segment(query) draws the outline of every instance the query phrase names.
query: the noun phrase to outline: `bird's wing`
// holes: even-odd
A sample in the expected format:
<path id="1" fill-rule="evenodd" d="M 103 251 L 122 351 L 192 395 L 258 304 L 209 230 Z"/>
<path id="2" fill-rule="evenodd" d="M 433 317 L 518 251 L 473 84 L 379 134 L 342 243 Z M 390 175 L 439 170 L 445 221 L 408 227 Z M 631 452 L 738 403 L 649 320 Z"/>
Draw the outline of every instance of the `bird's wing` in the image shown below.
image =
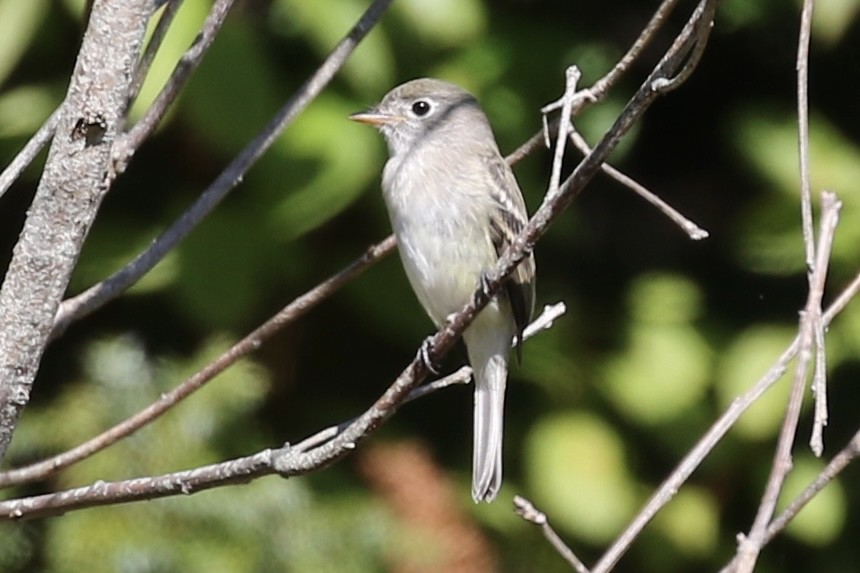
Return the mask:
<path id="1" fill-rule="evenodd" d="M 528 222 L 524 200 L 512 171 L 502 157 L 497 153 L 489 154 L 485 159 L 491 179 L 490 185 L 493 203 L 495 207 L 490 216 L 490 224 L 492 239 L 497 255 L 501 256 Z M 514 317 L 517 333 L 517 354 L 521 361 L 522 332 L 529 323 L 533 311 L 535 294 L 535 263 L 533 255 L 529 254 L 511 275 L 505 287 Z"/>

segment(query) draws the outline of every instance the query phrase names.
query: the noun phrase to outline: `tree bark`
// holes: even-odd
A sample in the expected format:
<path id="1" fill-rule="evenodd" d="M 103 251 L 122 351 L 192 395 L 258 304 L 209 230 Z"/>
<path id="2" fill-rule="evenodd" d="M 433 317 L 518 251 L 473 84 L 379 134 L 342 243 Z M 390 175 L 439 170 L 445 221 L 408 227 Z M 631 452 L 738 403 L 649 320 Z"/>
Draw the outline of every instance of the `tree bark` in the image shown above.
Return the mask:
<path id="1" fill-rule="evenodd" d="M 20 414 L 28 402 L 34 379 L 52 328 L 53 319 L 99 206 L 111 183 L 111 146 L 123 128 L 132 76 L 154 2 L 150 0 L 95 0 L 46 165 L 0 292 L 0 460 L 4 456 Z"/>

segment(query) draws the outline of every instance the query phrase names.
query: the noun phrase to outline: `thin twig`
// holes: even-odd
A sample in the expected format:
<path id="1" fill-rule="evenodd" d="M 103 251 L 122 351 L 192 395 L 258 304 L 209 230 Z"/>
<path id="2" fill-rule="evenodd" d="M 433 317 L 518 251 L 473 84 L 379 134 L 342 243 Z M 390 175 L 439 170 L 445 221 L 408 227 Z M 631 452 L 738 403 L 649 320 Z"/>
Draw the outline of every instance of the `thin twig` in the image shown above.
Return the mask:
<path id="1" fill-rule="evenodd" d="M 57 471 L 89 457 L 130 435 L 159 417 L 186 398 L 228 367 L 257 349 L 274 334 L 314 308 L 320 303 L 394 249 L 395 242 L 392 236 L 382 242 L 369 248 L 364 255 L 349 266 L 294 300 L 275 315 L 230 348 L 213 361 L 147 407 L 98 435 L 67 451 L 34 464 L 0 473 L 0 488 L 41 479 Z"/>
<path id="2" fill-rule="evenodd" d="M 467 384 L 471 381 L 472 369 L 469 365 L 464 365 L 454 372 L 441 378 L 422 385 L 412 390 L 403 402 L 404 404 L 451 386 L 461 384 Z M 545 306 L 541 314 L 530 323 L 523 332 L 523 339 L 528 340 L 533 336 L 541 331 L 550 329 L 558 318 L 566 312 L 566 306 L 562 301 L 551 305 Z M 352 419 L 338 425 L 326 428 L 304 440 L 300 444 L 294 445 L 294 450 L 303 451 L 310 449 L 309 445 L 318 446 L 334 438 L 346 429 L 350 425 L 357 419 Z"/>
<path id="3" fill-rule="evenodd" d="M 663 26 L 678 0 L 664 0 L 658 8 L 648 23 L 622 58 L 609 72 L 593 84 L 587 91 L 588 97 L 578 100 L 571 110 L 571 116 L 575 116 L 589 104 L 599 102 L 606 98 L 609 92 L 653 39 L 657 31 Z M 514 164 L 538 149 L 545 140 L 545 133 L 557 128 L 557 119 L 536 133 L 505 158 L 509 163 Z"/>
<path id="4" fill-rule="evenodd" d="M 822 490 L 852 462 L 860 455 L 860 431 L 858 431 L 849 442 L 818 475 L 813 482 L 802 491 L 769 525 L 763 541 L 763 545 L 767 544 L 788 525 L 793 518 Z M 737 554 L 719 573 L 734 573 L 738 564 L 739 557 Z"/>
<path id="5" fill-rule="evenodd" d="M 717 3 L 721 0 L 712 0 L 706 4 L 702 18 L 698 22 L 697 40 L 687 61 L 682 69 L 672 78 L 660 78 L 652 84 L 652 88 L 665 94 L 675 89 L 684 83 L 690 76 L 697 66 L 704 52 L 713 24 L 713 20 Z"/>
<path id="6" fill-rule="evenodd" d="M 0 519 L 26 519 L 50 515 L 76 509 L 191 493 L 233 483 L 246 481 L 280 471 L 285 477 L 309 472 L 322 466 L 309 465 L 302 468 L 292 468 L 285 473 L 277 461 L 298 455 L 314 457 L 314 450 L 324 447 L 355 422 L 349 421 L 336 426 L 325 428 L 294 445 L 286 444 L 278 450 L 265 450 L 253 455 L 221 463 L 164 475 L 111 482 L 100 481 L 90 485 L 59 492 L 17 499 L 0 501 Z M 562 302 L 546 307 L 541 315 L 524 332 L 525 339 L 552 326 L 554 320 L 564 313 L 565 307 Z M 408 401 L 463 380 L 468 380 L 470 369 L 464 367 L 456 372 L 430 385 L 430 389 L 417 388 L 407 397 Z M 354 448 L 354 442 L 343 446 L 346 451 Z"/>
<path id="7" fill-rule="evenodd" d="M 540 527 L 545 537 L 551 545 L 561 557 L 579 573 L 589 573 L 588 568 L 584 564 L 554 530 L 550 525 L 546 515 L 535 507 L 529 500 L 521 496 L 517 495 L 513 500 L 516 513 L 524 519 Z"/>
<path id="8" fill-rule="evenodd" d="M 802 227 L 805 250 L 805 259 L 810 282 L 815 256 L 814 227 L 812 209 L 809 157 L 808 81 L 808 61 L 814 0 L 804 0 L 801 16 L 797 58 L 796 65 L 797 69 L 798 127 L 798 143 L 801 192 L 801 205 Z"/>
<path id="9" fill-rule="evenodd" d="M 600 167 L 608 176 L 625 186 L 654 206 L 675 223 L 693 240 L 702 240 L 709 236 L 708 231 L 700 227 L 671 206 L 658 196 L 636 181 L 607 163 Z M 570 134 L 571 141 L 583 154 L 587 154 L 592 150 L 584 138 L 578 131 L 574 130 Z"/>
<path id="10" fill-rule="evenodd" d="M 625 54 L 609 73 L 596 82 L 591 88 L 592 94 L 598 101 L 602 100 L 611 88 L 630 67 L 653 39 L 658 31 L 666 22 L 671 11 L 676 7 L 678 0 L 664 0 L 655 12 L 646 26 Z"/>
<path id="11" fill-rule="evenodd" d="M 218 34 L 235 0 L 217 0 L 213 5 L 193 43 L 182 56 L 164 86 L 143 116 L 115 145 L 113 151 L 114 173 L 119 174 L 125 171 L 129 162 L 134 154 L 156 129 L 194 72 L 199 66 Z M 166 17 L 175 3 L 177 10 L 179 2 L 174 2 L 167 8 Z"/>
<path id="12" fill-rule="evenodd" d="M 568 133 L 572 130 L 571 113 L 574 102 L 581 95 L 577 91 L 577 84 L 581 77 L 581 73 L 576 66 L 571 66 L 566 69 L 565 76 L 565 88 L 564 93 L 560 99 L 541 108 L 548 147 L 549 145 L 549 132 L 546 116 L 557 109 L 561 109 L 555 149 L 550 180 L 549 189 L 544 199 L 546 201 L 553 197 L 558 193 L 564 154 L 566 146 Z"/>
<path id="13" fill-rule="evenodd" d="M 786 349 L 763 376 L 746 392 L 733 400 L 725 411 L 705 433 L 652 495 L 638 514 L 604 554 L 591 573 L 606 573 L 613 568 L 648 523 L 674 496 L 680 488 L 734 425 L 743 413 L 786 373 L 789 362 L 797 355 L 800 344 L 799 333 Z M 822 316 L 822 324 L 826 328 L 832 321 L 860 291 L 860 272 L 829 307 Z"/>
<path id="14" fill-rule="evenodd" d="M 841 204 L 832 193 L 822 193 L 822 217 L 820 233 L 806 307 L 801 317 L 799 358 L 792 385 L 787 410 L 779 437 L 770 475 L 752 527 L 748 535 L 742 536 L 739 545 L 738 572 L 751 573 L 763 546 L 764 537 L 777 503 L 786 477 L 792 466 L 791 452 L 794 442 L 810 365 L 814 340 L 815 323 L 821 319 L 821 303 L 833 238 Z"/>
<path id="15" fill-rule="evenodd" d="M 805 0 L 802 9 L 796 66 L 797 70 L 798 144 L 802 225 L 808 277 L 811 286 L 813 279 L 813 267 L 816 248 L 814 237 L 814 224 L 812 211 L 809 135 L 808 95 L 809 55 L 814 0 Z M 826 354 L 824 350 L 824 333 L 820 320 L 813 316 L 812 326 L 815 351 L 815 364 L 812 383 L 812 388 L 815 399 L 815 412 L 810 441 L 810 446 L 814 454 L 820 457 L 823 452 L 823 429 L 827 422 L 826 378 Z"/>
<path id="16" fill-rule="evenodd" d="M 249 143 L 188 210 L 145 250 L 118 272 L 76 296 L 63 302 L 55 318 L 53 336 L 61 334 L 70 323 L 93 312 L 131 286 L 158 263 L 162 258 L 193 230 L 242 179 L 249 168 L 263 155 L 279 136 L 323 89 L 393 0 L 375 0 L 362 17 L 317 70 L 280 110 L 261 133 Z"/>
<path id="17" fill-rule="evenodd" d="M 30 139 L 0 175 L 0 198 L 20 176 L 23 171 L 28 167 L 39 153 L 52 138 L 59 120 L 63 104 L 61 103 L 45 121 L 39 129 Z"/>
<path id="18" fill-rule="evenodd" d="M 151 65 L 164 39 L 169 28 L 184 0 L 172 0 L 166 3 L 166 7 L 161 14 L 136 68 L 130 91 L 128 107 L 130 107 L 136 99 L 151 67 Z"/>

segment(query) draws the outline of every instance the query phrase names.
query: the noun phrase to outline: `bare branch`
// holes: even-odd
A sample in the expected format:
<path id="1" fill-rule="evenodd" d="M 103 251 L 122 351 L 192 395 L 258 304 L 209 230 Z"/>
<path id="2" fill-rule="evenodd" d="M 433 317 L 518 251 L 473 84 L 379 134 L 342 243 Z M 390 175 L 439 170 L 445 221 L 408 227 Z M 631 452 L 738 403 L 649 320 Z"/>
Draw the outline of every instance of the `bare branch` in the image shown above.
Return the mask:
<path id="1" fill-rule="evenodd" d="M 808 86 L 808 61 L 814 0 L 804 0 L 801 16 L 797 60 L 798 136 L 800 177 L 801 189 L 801 205 L 802 225 L 806 262 L 810 280 L 815 256 L 814 227 L 812 211 L 812 203 L 810 183 L 809 150 Z"/>
<path id="2" fill-rule="evenodd" d="M 711 0 L 710 2 L 706 2 L 704 12 L 701 19 L 698 22 L 698 28 L 696 34 L 697 38 L 696 42 L 688 59 L 681 71 L 673 78 L 658 78 L 651 87 L 659 91 L 664 94 L 676 89 L 688 79 L 697 66 L 704 52 L 713 24 L 714 13 L 719 0 Z"/>
<path id="3" fill-rule="evenodd" d="M 355 48 L 381 16 L 392 0 L 375 0 L 352 29 L 311 77 L 278 112 L 261 134 L 252 140 L 185 213 L 144 251 L 121 270 L 78 295 L 63 302 L 54 322 L 54 336 L 61 334 L 71 322 L 91 313 L 122 293 L 156 265 L 164 256 L 193 230 L 242 179 L 247 171 L 268 149 L 277 138 L 324 88 Z"/>
<path id="4" fill-rule="evenodd" d="M 217 0 L 202 24 L 201 29 L 191 47 L 184 53 L 164 86 L 144 115 L 129 132 L 119 139 L 113 149 L 114 169 L 117 174 L 124 172 L 133 155 L 146 139 L 151 136 L 194 72 L 202 61 L 204 56 L 214 41 L 235 1 L 236 0 Z M 167 26 L 181 2 L 172 2 L 167 7 L 159 26 L 166 20 Z M 148 65 L 145 60 L 140 63 L 142 67 Z"/>
<path id="5" fill-rule="evenodd" d="M 34 464 L 0 473 L 0 488 L 41 479 L 53 473 L 89 457 L 137 431 L 162 415 L 228 367 L 258 348 L 273 335 L 305 314 L 394 249 L 395 243 L 393 236 L 373 246 L 349 266 L 294 300 L 266 322 L 233 346 L 212 362 L 144 409 L 98 435 L 70 450 Z"/>
<path id="6" fill-rule="evenodd" d="M 592 569 L 592 573 L 611 571 L 639 534 L 663 506 L 667 504 L 723 437 L 734 425 L 739 417 L 785 374 L 789 363 L 798 353 L 800 346 L 799 334 L 770 368 L 747 392 L 735 399 L 721 416 L 713 424 L 648 500 L 643 508 Z M 825 329 L 835 317 L 860 291 L 860 275 L 859 273 L 822 315 L 822 324 Z"/>
<path id="7" fill-rule="evenodd" d="M 658 196 L 636 181 L 607 163 L 601 166 L 602 171 L 610 177 L 628 188 L 654 206 L 675 223 L 693 240 L 702 240 L 709 236 L 708 231 L 700 227 L 671 206 Z M 584 154 L 590 153 L 591 149 L 583 136 L 575 130 L 570 133 L 571 142 Z"/>
<path id="8" fill-rule="evenodd" d="M 547 105 L 541 109 L 547 141 L 547 147 L 550 147 L 547 121 L 547 115 L 553 111 L 560 108 L 561 110 L 549 188 L 544 200 L 554 197 L 558 193 L 564 154 L 566 146 L 568 133 L 572 129 L 571 120 L 572 107 L 576 99 L 581 96 L 577 89 L 577 84 L 581 77 L 581 73 L 576 66 L 569 66 L 565 74 L 565 88 L 563 96 L 557 101 Z"/>
<path id="9" fill-rule="evenodd" d="M 799 357 L 783 425 L 781 430 L 771 471 L 755 520 L 748 536 L 742 538 L 739 547 L 738 572 L 750 573 L 753 569 L 764 542 L 767 527 L 773 515 L 785 478 L 793 465 L 791 453 L 801 409 L 814 343 L 814 333 L 821 320 L 821 303 L 833 238 L 841 205 L 834 194 L 822 193 L 822 216 L 821 229 L 806 307 L 801 317 Z"/>
<path id="10" fill-rule="evenodd" d="M 768 527 L 763 542 L 763 546 L 768 543 L 787 526 L 790 522 L 815 496 L 853 461 L 860 455 L 860 430 L 853 437 L 847 446 L 841 450 L 819 474 L 813 482 L 798 495 Z M 719 573 L 735 573 L 741 555 L 736 555 L 723 569 Z"/>
<path id="11" fill-rule="evenodd" d="M 254 455 L 190 470 L 153 477 L 138 478 L 113 482 L 100 481 L 90 485 L 50 494 L 0 501 L 0 519 L 27 519 L 66 512 L 71 510 L 185 494 L 262 477 L 278 471 L 285 477 L 303 474 L 319 469 L 322 465 L 307 464 L 301 468 L 285 467 L 283 459 L 301 459 L 300 456 L 315 457 L 315 453 L 352 426 L 356 420 L 323 429 L 292 447 L 288 444 L 278 450 L 265 450 Z M 456 372 L 426 387 L 414 389 L 404 402 L 423 396 L 431 392 L 469 379 L 471 369 L 465 366 Z M 555 319 L 565 311 L 564 303 L 546 306 L 540 317 L 533 322 L 523 335 L 527 338 L 550 327 Z M 345 453 L 355 448 L 354 442 L 349 442 L 342 447 Z M 4 485 L 15 483 L 4 476 Z M 254 348 L 259 346 L 260 339 Z"/>
<path id="12" fill-rule="evenodd" d="M 606 97 L 611 89 L 629 68 L 636 59 L 653 39 L 656 33 L 665 23 L 668 16 L 677 4 L 679 0 L 664 0 L 643 30 L 623 57 L 612 69 L 585 92 L 588 96 L 577 101 L 571 110 L 571 117 L 576 115 L 589 104 L 601 101 Z M 557 119 L 535 134 L 505 158 L 509 163 L 514 164 L 526 157 L 538 148 L 544 140 L 546 132 L 557 128 Z"/>
<path id="13" fill-rule="evenodd" d="M 561 556 L 579 573 L 589 573 L 588 568 L 584 564 L 564 542 L 558 535 L 550 525 L 545 514 L 537 509 L 528 499 L 517 495 L 513 500 L 516 513 L 524 519 L 540 527 L 545 537 L 556 551 Z"/>
<path id="14" fill-rule="evenodd" d="M 57 128 L 44 172 L 0 292 L 0 459 L 4 455 L 21 411 L 29 401 L 30 391 L 51 331 L 53 320 L 86 236 L 108 187 L 107 182 L 112 144 L 122 128 L 132 72 L 153 6 L 151 0 L 95 0 L 91 15 L 65 101 L 60 111 Z"/>
<path id="15" fill-rule="evenodd" d="M 0 197 L 2 197 L 5 193 L 18 178 L 21 174 L 32 162 L 38 154 L 51 139 L 54 133 L 59 120 L 63 105 L 64 104 L 60 104 L 45 121 L 39 129 L 30 139 L 24 147 L 16 156 L 8 166 L 0 174 Z"/>
<path id="16" fill-rule="evenodd" d="M 137 66 L 129 95 L 129 99 L 128 106 L 130 107 L 139 94 L 141 88 L 147 76 L 152 63 L 159 49 L 168 30 L 184 0 L 172 0 L 167 2 L 164 11 L 162 12 Z"/>
<path id="17" fill-rule="evenodd" d="M 664 0 L 655 12 L 650 20 L 628 51 L 609 73 L 595 83 L 591 88 L 592 94 L 597 101 L 603 100 L 608 92 L 641 54 L 654 38 L 656 34 L 666 22 L 668 17 L 677 5 L 678 0 Z"/>

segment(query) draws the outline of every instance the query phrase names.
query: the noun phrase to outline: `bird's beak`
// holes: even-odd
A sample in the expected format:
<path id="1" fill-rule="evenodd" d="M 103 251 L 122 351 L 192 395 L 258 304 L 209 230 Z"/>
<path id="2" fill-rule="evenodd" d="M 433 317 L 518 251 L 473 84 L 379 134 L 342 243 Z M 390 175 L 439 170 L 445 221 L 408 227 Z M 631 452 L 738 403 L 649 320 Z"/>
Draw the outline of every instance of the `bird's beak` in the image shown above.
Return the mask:
<path id="1" fill-rule="evenodd" d="M 371 109 L 365 112 L 361 112 L 350 115 L 349 119 L 356 122 L 377 127 L 395 122 L 399 120 L 398 117 Z"/>

